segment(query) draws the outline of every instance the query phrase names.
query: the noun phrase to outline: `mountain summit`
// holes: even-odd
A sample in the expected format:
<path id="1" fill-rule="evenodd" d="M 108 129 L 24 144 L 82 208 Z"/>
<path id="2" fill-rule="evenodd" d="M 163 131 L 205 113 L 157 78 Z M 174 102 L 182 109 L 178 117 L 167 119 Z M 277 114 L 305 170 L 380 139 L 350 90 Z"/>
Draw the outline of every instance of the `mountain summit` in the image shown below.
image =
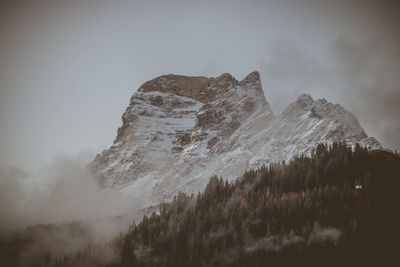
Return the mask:
<path id="1" fill-rule="evenodd" d="M 287 160 L 302 153 L 308 153 L 319 143 L 331 143 L 335 141 L 345 141 L 351 144 L 360 143 L 365 146 L 381 147 L 376 139 L 368 137 L 355 116 L 339 105 L 329 103 L 325 99 L 313 100 L 311 96 L 303 94 L 276 117 L 271 110 L 262 90 L 259 72 L 254 71 L 240 81 L 226 73 L 214 78 L 173 75 L 164 75 L 144 83 L 132 96 L 130 103 L 122 117 L 123 122 L 112 145 L 97 156 L 90 166 L 102 185 L 107 188 L 114 188 L 132 196 L 137 209 L 163 201 L 167 201 L 178 192 L 194 193 L 204 189 L 211 175 L 220 175 L 227 179 L 232 180 L 248 169 L 272 162 Z"/>

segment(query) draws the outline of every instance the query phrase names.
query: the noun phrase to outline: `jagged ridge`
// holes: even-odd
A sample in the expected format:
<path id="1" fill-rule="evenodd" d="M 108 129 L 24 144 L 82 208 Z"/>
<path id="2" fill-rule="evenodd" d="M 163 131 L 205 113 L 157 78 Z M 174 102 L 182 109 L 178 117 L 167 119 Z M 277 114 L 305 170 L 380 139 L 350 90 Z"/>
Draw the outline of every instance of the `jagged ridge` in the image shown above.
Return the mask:
<path id="1" fill-rule="evenodd" d="M 165 75 L 144 83 L 132 97 L 129 105 L 122 118 L 123 122 L 112 145 L 97 156 L 90 166 L 104 187 L 115 188 L 131 196 L 138 208 L 169 199 L 179 191 L 190 193 L 203 189 L 211 175 L 220 175 L 228 179 L 234 179 L 245 170 L 271 162 L 289 159 L 301 153 L 307 153 L 318 143 L 330 143 L 334 141 L 359 142 L 364 145 L 376 147 L 381 145 L 373 138 L 368 138 L 355 116 L 339 105 L 331 104 L 324 99 L 314 100 L 308 95 L 302 95 L 276 117 L 271 110 L 261 87 L 260 75 L 256 70 L 240 81 L 226 73 L 214 78 Z"/>

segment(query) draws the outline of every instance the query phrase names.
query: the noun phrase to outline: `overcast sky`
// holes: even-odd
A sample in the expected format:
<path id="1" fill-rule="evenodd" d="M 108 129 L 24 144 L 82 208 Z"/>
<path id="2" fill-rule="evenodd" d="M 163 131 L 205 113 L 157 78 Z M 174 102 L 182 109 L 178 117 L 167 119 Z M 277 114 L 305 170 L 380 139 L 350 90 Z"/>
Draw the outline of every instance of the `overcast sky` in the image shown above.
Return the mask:
<path id="1" fill-rule="evenodd" d="M 400 148 L 400 127 L 398 117 L 400 113 L 400 58 L 399 9 L 394 1 L 168 1 L 14 1 L 0 3 L 0 164 L 19 166 L 27 170 L 38 168 L 60 153 L 75 154 L 84 151 L 100 152 L 112 142 L 121 123 L 121 116 L 135 90 L 145 81 L 164 74 L 217 76 L 228 71 L 239 80 L 255 69 L 260 72 L 264 91 L 269 103 L 276 114 L 302 93 L 309 93 L 314 99 L 323 97 L 331 102 L 340 104 L 356 115 L 368 135 L 376 137 L 385 147 Z"/>

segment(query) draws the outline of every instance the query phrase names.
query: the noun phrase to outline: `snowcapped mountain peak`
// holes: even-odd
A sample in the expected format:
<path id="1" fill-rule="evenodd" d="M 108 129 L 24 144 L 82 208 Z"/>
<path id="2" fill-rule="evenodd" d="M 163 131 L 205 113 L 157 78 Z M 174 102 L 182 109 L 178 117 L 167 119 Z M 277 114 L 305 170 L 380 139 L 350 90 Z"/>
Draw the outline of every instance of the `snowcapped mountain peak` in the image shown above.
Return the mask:
<path id="1" fill-rule="evenodd" d="M 283 160 L 288 160 L 301 153 L 309 153 L 317 143 L 330 143 L 336 141 L 345 141 L 351 144 L 359 143 L 373 147 L 380 147 L 379 141 L 368 137 L 353 114 L 349 112 L 339 105 L 330 103 L 324 99 L 315 100 L 309 95 L 303 94 L 276 117 L 270 108 L 263 92 L 259 73 L 255 71 L 249 74 L 240 82 L 227 72 L 215 78 L 182 76 L 170 74 L 161 76 L 142 84 L 132 97 L 130 103 L 122 117 L 122 124 L 112 145 L 97 156 L 90 166 L 102 185 L 107 188 L 113 188 L 127 194 L 132 198 L 136 208 L 141 208 L 162 201 L 166 201 L 179 191 L 193 193 L 204 189 L 211 175 L 220 175 L 227 179 L 233 180 L 249 168 Z"/>
<path id="2" fill-rule="evenodd" d="M 250 88 L 258 90 L 262 90 L 261 86 L 261 82 L 260 75 L 258 71 L 254 71 L 249 74 L 242 80 L 241 79 L 240 84 L 246 87 L 246 88 Z"/>
<path id="3" fill-rule="evenodd" d="M 208 85 L 209 79 L 205 77 L 193 77 L 177 75 L 170 74 L 161 76 L 149 81 L 145 82 L 138 90 L 138 92 L 144 92 L 142 93 L 153 92 L 168 93 L 180 96 L 191 98 L 198 101 L 203 102 L 207 102 L 214 97 L 214 94 L 209 90 Z"/>
<path id="4" fill-rule="evenodd" d="M 300 95 L 296 101 L 296 102 L 298 105 L 306 110 L 310 110 L 309 109 L 312 105 L 314 102 L 313 98 L 310 95 L 306 94 L 302 94 L 301 97 Z"/>

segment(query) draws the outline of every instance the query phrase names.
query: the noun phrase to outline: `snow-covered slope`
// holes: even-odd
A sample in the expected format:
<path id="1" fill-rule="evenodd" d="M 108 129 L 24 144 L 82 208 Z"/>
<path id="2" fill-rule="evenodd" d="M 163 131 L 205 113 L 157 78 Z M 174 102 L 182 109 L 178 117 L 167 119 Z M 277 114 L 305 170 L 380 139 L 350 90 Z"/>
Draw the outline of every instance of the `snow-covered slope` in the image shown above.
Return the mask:
<path id="1" fill-rule="evenodd" d="M 104 187 L 118 190 L 131 196 L 136 208 L 141 208 L 163 201 L 167 201 L 179 191 L 194 193 L 204 188 L 211 175 L 221 175 L 227 179 L 234 179 L 246 170 L 270 162 L 290 159 L 296 155 L 309 152 L 318 143 L 330 143 L 334 141 L 346 141 L 353 144 L 357 142 L 367 146 L 376 147 L 381 146 L 376 139 L 368 137 L 353 114 L 338 105 L 331 104 L 324 99 L 314 100 L 308 95 L 302 95 L 283 112 L 275 117 L 262 91 L 259 73 L 253 72 L 240 82 L 227 73 L 215 78 L 177 76 L 179 75 L 165 75 L 144 83 L 133 96 L 122 118 L 123 123 L 113 144 L 96 157 L 90 166 Z"/>

